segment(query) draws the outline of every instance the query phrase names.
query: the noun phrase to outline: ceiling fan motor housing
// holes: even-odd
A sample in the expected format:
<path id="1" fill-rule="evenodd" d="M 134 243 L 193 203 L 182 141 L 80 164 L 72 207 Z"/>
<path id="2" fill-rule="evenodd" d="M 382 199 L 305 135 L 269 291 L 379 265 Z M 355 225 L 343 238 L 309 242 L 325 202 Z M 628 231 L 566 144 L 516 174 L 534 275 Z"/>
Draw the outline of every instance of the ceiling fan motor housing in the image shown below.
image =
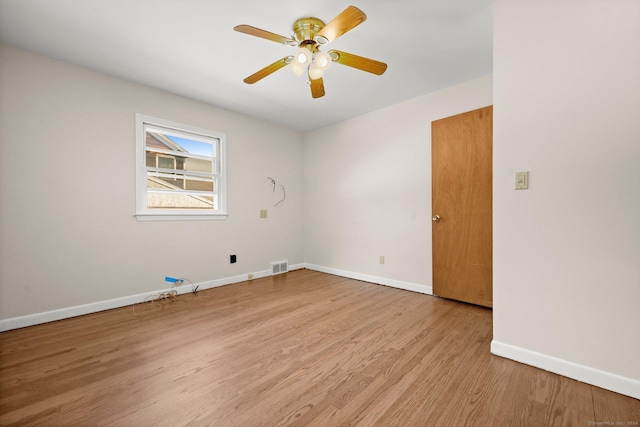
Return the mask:
<path id="1" fill-rule="evenodd" d="M 313 51 L 317 50 L 318 43 L 314 40 L 316 35 L 325 25 L 323 21 L 314 17 L 307 17 L 296 20 L 292 26 L 292 38 L 297 41 L 300 47 L 305 47 Z"/>

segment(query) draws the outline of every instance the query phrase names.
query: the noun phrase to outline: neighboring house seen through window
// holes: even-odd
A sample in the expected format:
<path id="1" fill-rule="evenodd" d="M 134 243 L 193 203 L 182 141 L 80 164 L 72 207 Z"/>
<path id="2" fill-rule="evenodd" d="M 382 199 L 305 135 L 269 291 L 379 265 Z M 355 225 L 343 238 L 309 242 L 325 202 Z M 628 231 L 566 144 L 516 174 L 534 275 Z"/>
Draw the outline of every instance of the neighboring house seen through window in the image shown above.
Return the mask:
<path id="1" fill-rule="evenodd" d="M 136 119 L 136 152 L 137 172 L 136 195 L 137 199 L 136 216 L 139 220 L 220 219 L 226 218 L 226 165 L 225 161 L 226 141 L 225 134 L 137 114 Z"/>

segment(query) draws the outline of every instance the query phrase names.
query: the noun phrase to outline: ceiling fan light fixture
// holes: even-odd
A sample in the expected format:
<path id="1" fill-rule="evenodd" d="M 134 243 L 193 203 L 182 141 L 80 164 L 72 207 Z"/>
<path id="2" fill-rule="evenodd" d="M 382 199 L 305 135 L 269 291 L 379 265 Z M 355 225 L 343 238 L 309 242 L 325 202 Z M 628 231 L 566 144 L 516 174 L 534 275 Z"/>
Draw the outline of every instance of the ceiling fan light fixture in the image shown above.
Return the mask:
<path id="1" fill-rule="evenodd" d="M 324 73 L 324 70 L 315 63 L 312 63 L 309 67 L 309 78 L 312 80 L 316 80 L 322 78 Z"/>
<path id="2" fill-rule="evenodd" d="M 291 61 L 291 62 L 289 66 L 293 73 L 298 76 L 301 76 L 305 70 L 305 66 L 304 66 L 300 64 L 296 61 Z"/>
<path id="3" fill-rule="evenodd" d="M 331 56 L 328 53 L 324 52 L 317 52 L 314 57 L 314 62 L 316 66 L 322 70 L 326 70 L 327 69 L 331 66 L 332 60 Z"/>
<path id="4" fill-rule="evenodd" d="M 295 62 L 304 67 L 305 66 L 309 65 L 312 61 L 312 55 L 311 51 L 305 48 L 299 48 L 295 55 L 294 63 Z"/>

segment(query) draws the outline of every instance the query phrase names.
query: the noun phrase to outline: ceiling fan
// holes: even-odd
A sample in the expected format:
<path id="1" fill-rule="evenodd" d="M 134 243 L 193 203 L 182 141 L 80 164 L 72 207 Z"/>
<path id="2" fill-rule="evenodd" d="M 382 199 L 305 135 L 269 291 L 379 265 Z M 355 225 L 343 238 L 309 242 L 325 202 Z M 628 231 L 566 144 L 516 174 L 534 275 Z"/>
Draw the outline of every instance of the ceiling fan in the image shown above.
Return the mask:
<path id="1" fill-rule="evenodd" d="M 325 95 L 323 76 L 325 70 L 334 62 L 378 75 L 383 74 L 387 68 L 387 64 L 374 60 L 338 50 L 320 51 L 321 47 L 331 42 L 357 26 L 366 20 L 366 16 L 360 9 L 350 6 L 327 24 L 315 17 L 300 18 L 293 23 L 291 38 L 279 35 L 271 32 L 247 25 L 237 25 L 233 30 L 298 48 L 295 55 L 289 55 L 282 58 L 244 79 L 246 84 L 253 84 L 276 71 L 288 65 L 295 74 L 301 75 L 306 71 L 313 98 L 319 98 Z"/>

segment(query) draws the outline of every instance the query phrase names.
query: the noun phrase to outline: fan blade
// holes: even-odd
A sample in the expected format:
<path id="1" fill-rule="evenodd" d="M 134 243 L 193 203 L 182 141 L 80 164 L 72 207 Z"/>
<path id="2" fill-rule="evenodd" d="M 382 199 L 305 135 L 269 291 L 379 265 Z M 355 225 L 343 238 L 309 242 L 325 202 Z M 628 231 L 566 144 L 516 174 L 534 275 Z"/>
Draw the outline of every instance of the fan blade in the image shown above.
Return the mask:
<path id="1" fill-rule="evenodd" d="M 387 64 L 364 57 L 336 50 L 332 50 L 328 52 L 334 62 L 372 73 L 377 75 L 381 75 L 387 70 Z"/>
<path id="2" fill-rule="evenodd" d="M 341 13 L 318 32 L 314 40 L 320 44 L 326 44 L 336 39 L 357 26 L 366 20 L 366 15 L 359 9 L 353 6 L 350 6 Z"/>
<path id="3" fill-rule="evenodd" d="M 287 45 L 292 46 L 297 46 L 297 42 L 293 39 L 276 34 L 271 32 L 247 25 L 239 25 L 233 28 L 235 31 L 258 37 L 273 41 Z"/>
<path id="4" fill-rule="evenodd" d="M 292 56 L 287 56 L 275 62 L 244 79 L 244 82 L 248 84 L 253 84 L 276 71 L 284 67 L 290 63 L 293 58 Z"/>
<path id="5" fill-rule="evenodd" d="M 310 80 L 310 83 L 312 95 L 313 98 L 319 98 L 325 95 L 325 91 L 324 87 L 323 80 L 322 78 L 320 78 L 316 79 Z"/>

